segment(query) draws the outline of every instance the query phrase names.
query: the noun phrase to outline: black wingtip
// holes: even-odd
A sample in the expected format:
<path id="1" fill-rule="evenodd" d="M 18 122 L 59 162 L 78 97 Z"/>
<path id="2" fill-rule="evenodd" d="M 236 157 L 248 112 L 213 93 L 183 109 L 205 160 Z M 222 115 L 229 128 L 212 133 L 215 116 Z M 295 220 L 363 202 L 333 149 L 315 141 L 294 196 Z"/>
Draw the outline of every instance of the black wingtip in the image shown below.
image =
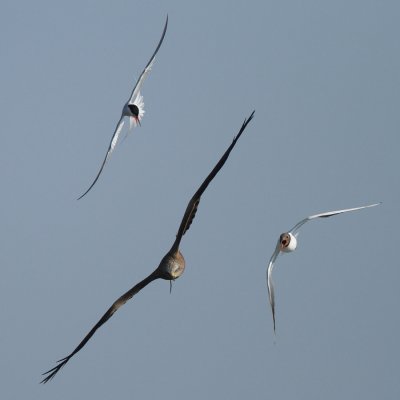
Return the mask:
<path id="1" fill-rule="evenodd" d="M 100 175 L 102 168 L 103 170 L 103 165 L 102 167 L 99 174 L 98 174 L 93 182 L 87 190 L 79 197 L 76 199 L 78 200 L 82 199 L 93 187 L 96 183 Z"/>
<path id="2" fill-rule="evenodd" d="M 57 361 L 58 365 L 43 373 L 42 376 L 48 375 L 41 381 L 40 382 L 41 384 L 45 384 L 53 379 L 58 372 L 59 372 L 61 368 L 63 368 L 68 361 L 69 361 L 70 357 L 69 356 Z"/>
<path id="3" fill-rule="evenodd" d="M 255 110 L 253 110 L 253 111 L 248 118 L 244 120 L 242 128 L 243 130 L 253 118 L 255 113 Z"/>
<path id="4" fill-rule="evenodd" d="M 244 131 L 247 126 L 252 119 L 253 119 L 255 112 L 255 110 L 253 110 L 253 111 L 248 118 L 245 118 L 245 119 L 238 134 L 234 137 L 233 142 L 235 143 L 239 138 Z"/>
<path id="5" fill-rule="evenodd" d="M 110 153 L 108 152 L 105 158 L 104 159 L 99 171 L 94 180 L 88 189 L 78 198 L 76 199 L 78 200 L 82 199 L 94 186 L 97 182 L 100 176 L 105 165 L 107 160 Z"/>
<path id="6" fill-rule="evenodd" d="M 169 18 L 168 14 L 167 13 L 165 25 L 163 32 L 163 37 L 165 34 L 168 26 Z"/>
<path id="7" fill-rule="evenodd" d="M 85 196 L 86 196 L 86 195 L 91 189 L 94 185 L 91 185 L 90 188 L 79 197 L 76 199 L 77 201 L 81 199 Z"/>
<path id="8" fill-rule="evenodd" d="M 81 195 L 81 196 L 76 199 L 77 201 L 83 198 L 87 193 L 86 191 L 85 193 Z"/>
<path id="9" fill-rule="evenodd" d="M 275 316 L 273 313 L 273 327 L 274 335 L 276 335 L 276 327 Z"/>

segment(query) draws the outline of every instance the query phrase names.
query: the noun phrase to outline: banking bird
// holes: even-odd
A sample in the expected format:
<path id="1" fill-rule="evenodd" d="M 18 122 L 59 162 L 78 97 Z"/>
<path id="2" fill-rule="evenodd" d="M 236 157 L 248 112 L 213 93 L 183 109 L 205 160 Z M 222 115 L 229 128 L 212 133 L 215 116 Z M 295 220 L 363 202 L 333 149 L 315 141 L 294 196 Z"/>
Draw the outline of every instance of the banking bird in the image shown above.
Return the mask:
<path id="1" fill-rule="evenodd" d="M 286 253 L 293 252 L 297 246 L 297 238 L 300 228 L 307 222 L 319 218 L 326 218 L 348 212 L 376 206 L 382 203 L 377 203 L 370 205 L 347 209 L 326 212 L 310 216 L 297 223 L 290 231 L 282 233 L 279 238 L 274 252 L 270 259 L 267 271 L 267 282 L 269 297 L 269 301 L 271 306 L 272 312 L 274 332 L 275 332 L 275 303 L 274 290 L 272 278 L 272 272 L 278 255 L 282 252 Z"/>
<path id="2" fill-rule="evenodd" d="M 92 188 L 98 180 L 107 161 L 119 140 L 120 134 L 125 122 L 125 117 L 129 118 L 130 128 L 140 125 L 145 112 L 143 97 L 141 94 L 141 88 L 145 79 L 150 71 L 153 65 L 155 57 L 164 39 L 166 33 L 168 22 L 168 16 L 167 16 L 163 32 L 160 40 L 154 52 L 146 66 L 142 72 L 133 89 L 130 97 L 123 107 L 121 116 L 117 124 L 106 154 L 99 171 L 91 185 L 78 199 L 78 200 L 85 196 Z"/>
<path id="3" fill-rule="evenodd" d="M 183 274 L 185 267 L 185 260 L 179 249 L 180 242 L 183 236 L 189 228 L 195 216 L 200 200 L 201 196 L 216 175 L 225 163 L 229 156 L 237 141 L 254 115 L 254 110 L 249 118 L 245 119 L 238 134 L 234 138 L 232 143 L 228 148 L 219 161 L 195 193 L 189 202 L 180 225 L 174 242 L 171 248 L 162 259 L 158 267 L 147 277 L 137 284 L 116 300 L 74 350 L 66 357 L 58 361 L 56 366 L 44 373 L 46 376 L 40 383 L 45 383 L 52 379 L 67 362 L 77 353 L 81 350 L 99 328 L 123 305 L 137 293 L 151 282 L 157 279 L 169 280 L 170 283 Z"/>

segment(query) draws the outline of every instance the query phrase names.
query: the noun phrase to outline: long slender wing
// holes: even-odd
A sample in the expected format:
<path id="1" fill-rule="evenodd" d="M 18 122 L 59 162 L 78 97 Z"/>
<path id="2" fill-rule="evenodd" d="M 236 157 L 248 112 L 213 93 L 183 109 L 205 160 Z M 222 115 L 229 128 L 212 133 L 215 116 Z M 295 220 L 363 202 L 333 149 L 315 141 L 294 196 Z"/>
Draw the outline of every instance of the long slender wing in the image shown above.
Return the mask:
<path id="1" fill-rule="evenodd" d="M 252 120 L 255 111 L 253 111 L 249 118 L 245 119 L 239 132 L 234 138 L 232 144 L 228 148 L 211 172 L 207 177 L 193 196 L 189 202 L 185 212 L 176 236 L 176 239 L 171 249 L 178 249 L 181 240 L 183 236 L 189 228 L 195 216 L 200 200 L 201 196 L 208 186 L 213 179 L 225 163 L 229 156 L 237 141 L 240 137 L 244 131 L 248 124 Z"/>
<path id="2" fill-rule="evenodd" d="M 290 231 L 290 233 L 294 234 L 298 233 L 299 230 L 302 225 L 311 220 L 318 218 L 327 218 L 336 215 L 352 211 L 361 210 L 361 209 L 373 207 L 381 204 L 381 202 L 373 204 L 364 206 L 363 206 L 352 208 L 333 211 L 326 212 L 310 216 L 304 219 L 295 225 Z"/>
<path id="3" fill-rule="evenodd" d="M 103 161 L 99 171 L 94 180 L 90 186 L 77 200 L 79 200 L 85 196 L 92 188 L 95 184 L 99 178 L 106 163 L 109 157 L 113 151 L 119 139 L 120 134 L 122 129 L 124 125 L 124 116 L 122 115 L 118 123 L 117 124 L 116 128 L 112 137 L 105 157 Z"/>
<path id="4" fill-rule="evenodd" d="M 272 272 L 277 258 L 280 253 L 280 241 L 279 238 L 274 252 L 271 257 L 268 265 L 267 274 L 267 284 L 268 288 L 269 300 L 272 312 L 273 323 L 274 333 L 276 328 L 275 321 L 275 302 L 274 289 L 272 277 Z"/>
<path id="5" fill-rule="evenodd" d="M 133 104 L 139 92 L 144 81 L 151 69 L 156 55 L 164 39 L 166 33 L 168 22 L 168 14 L 167 16 L 163 32 L 160 40 L 154 52 L 146 66 L 142 72 L 135 86 L 132 91 L 130 98 L 128 102 L 129 104 Z"/>
<path id="6" fill-rule="evenodd" d="M 114 313 L 123 305 L 137 293 L 151 282 L 159 277 L 159 275 L 156 270 L 146 278 L 137 284 L 132 288 L 115 301 L 112 305 L 90 331 L 73 351 L 67 356 L 57 361 L 57 365 L 51 369 L 41 375 L 48 375 L 39 383 L 46 383 L 51 380 L 70 359 L 77 353 L 81 350 L 99 328 L 111 318 Z"/>

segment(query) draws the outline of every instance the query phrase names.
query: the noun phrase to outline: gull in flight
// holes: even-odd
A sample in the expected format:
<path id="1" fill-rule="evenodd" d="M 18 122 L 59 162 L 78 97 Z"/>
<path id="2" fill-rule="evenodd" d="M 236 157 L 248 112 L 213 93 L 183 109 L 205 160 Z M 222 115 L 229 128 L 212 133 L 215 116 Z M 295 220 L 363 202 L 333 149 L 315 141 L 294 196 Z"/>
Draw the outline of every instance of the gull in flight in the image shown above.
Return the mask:
<path id="1" fill-rule="evenodd" d="M 67 362 L 77 353 L 81 350 L 99 328 L 111 318 L 114 313 L 136 294 L 151 282 L 157 279 L 169 280 L 170 284 L 184 272 L 185 266 L 185 260 L 179 249 L 180 242 L 183 236 L 189 228 L 195 216 L 200 200 L 201 196 L 215 176 L 223 166 L 228 158 L 237 141 L 244 131 L 249 122 L 253 119 L 254 111 L 249 118 L 245 119 L 238 133 L 234 138 L 231 144 L 213 169 L 195 193 L 189 202 L 180 225 L 174 242 L 171 248 L 162 259 L 158 267 L 147 277 L 141 281 L 116 300 L 78 345 L 69 355 L 58 361 L 56 366 L 44 373 L 46 376 L 40 383 L 45 383 L 52 379 Z"/>
<path id="2" fill-rule="evenodd" d="M 382 203 L 377 203 L 369 205 L 353 208 L 339 210 L 326 212 L 310 216 L 300 221 L 289 231 L 281 234 L 278 240 L 275 250 L 270 259 L 267 271 L 267 281 L 270 306 L 271 304 L 274 331 L 275 333 L 275 304 L 274 289 L 272 279 L 272 273 L 276 259 L 281 252 L 287 253 L 292 252 L 297 248 L 297 238 L 300 228 L 307 222 L 319 218 L 326 218 L 348 212 L 376 206 Z"/>
<path id="3" fill-rule="evenodd" d="M 164 39 L 166 33 L 168 22 L 168 16 L 167 16 L 163 32 L 160 40 L 152 56 L 138 79 L 129 99 L 123 107 L 121 116 L 117 124 L 106 154 L 99 171 L 91 185 L 78 199 L 78 200 L 84 197 L 92 188 L 98 180 L 107 161 L 114 149 L 119 139 L 121 131 L 125 122 L 125 117 L 129 117 L 130 128 L 140 125 L 145 112 L 143 98 L 140 91 L 144 81 L 151 69 L 156 55 Z"/>

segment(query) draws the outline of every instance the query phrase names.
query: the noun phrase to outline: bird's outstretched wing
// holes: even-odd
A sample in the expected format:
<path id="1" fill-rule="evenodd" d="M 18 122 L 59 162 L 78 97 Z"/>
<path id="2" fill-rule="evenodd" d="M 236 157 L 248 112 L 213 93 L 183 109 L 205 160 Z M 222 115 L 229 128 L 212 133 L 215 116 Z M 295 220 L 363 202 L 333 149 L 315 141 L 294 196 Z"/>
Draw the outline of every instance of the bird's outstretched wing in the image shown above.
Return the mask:
<path id="1" fill-rule="evenodd" d="M 160 40 L 154 52 L 146 66 L 142 72 L 133 89 L 130 97 L 128 102 L 129 104 L 133 104 L 138 95 L 139 95 L 141 87 L 144 81 L 151 69 L 156 55 L 159 49 L 160 48 L 165 36 L 168 24 L 168 14 L 167 16 L 163 32 Z"/>
<path id="2" fill-rule="evenodd" d="M 190 227 L 191 224 L 195 217 L 196 213 L 200 200 L 201 196 L 208 186 L 213 179 L 225 163 L 229 156 L 237 141 L 240 137 L 244 131 L 248 124 L 252 120 L 255 111 L 253 111 L 249 117 L 250 118 L 245 119 L 239 132 L 234 138 L 232 143 L 225 152 L 221 158 L 211 172 L 207 177 L 193 196 L 189 202 L 180 225 L 176 237 L 176 239 L 171 249 L 171 250 L 175 250 L 179 248 L 180 242 L 183 236 Z"/>
<path id="3" fill-rule="evenodd" d="M 40 383 L 46 383 L 51 380 L 70 359 L 83 348 L 90 339 L 99 328 L 111 318 L 114 313 L 130 299 L 137 293 L 151 282 L 159 277 L 159 273 L 156 270 L 146 278 L 137 284 L 115 301 L 112 305 L 90 331 L 73 351 L 67 356 L 57 361 L 57 365 L 51 369 L 41 375 L 46 375 L 44 379 Z"/>
<path id="4" fill-rule="evenodd" d="M 117 143 L 122 129 L 124 125 L 124 116 L 122 115 L 118 123 L 117 124 L 116 128 L 112 137 L 105 157 L 103 161 L 99 171 L 94 180 L 90 186 L 77 200 L 79 200 L 85 196 L 92 188 L 95 184 L 99 178 L 106 163 L 109 157 L 113 151 Z"/>
<path id="5" fill-rule="evenodd" d="M 272 273 L 275 263 L 276 260 L 280 252 L 280 241 L 279 238 L 274 252 L 271 257 L 268 265 L 267 274 L 267 283 L 269 298 L 269 300 L 272 312 L 273 323 L 274 333 L 275 331 L 275 302 L 274 289 L 272 277 Z"/>
<path id="6" fill-rule="evenodd" d="M 295 225 L 290 231 L 293 235 L 296 235 L 301 227 L 302 226 L 307 222 L 314 219 L 319 218 L 326 218 L 348 212 L 352 211 L 361 210 L 361 209 L 373 207 L 381 204 L 381 202 L 373 204 L 364 206 L 362 206 L 353 208 L 338 210 L 326 212 L 310 216 L 304 219 Z"/>

